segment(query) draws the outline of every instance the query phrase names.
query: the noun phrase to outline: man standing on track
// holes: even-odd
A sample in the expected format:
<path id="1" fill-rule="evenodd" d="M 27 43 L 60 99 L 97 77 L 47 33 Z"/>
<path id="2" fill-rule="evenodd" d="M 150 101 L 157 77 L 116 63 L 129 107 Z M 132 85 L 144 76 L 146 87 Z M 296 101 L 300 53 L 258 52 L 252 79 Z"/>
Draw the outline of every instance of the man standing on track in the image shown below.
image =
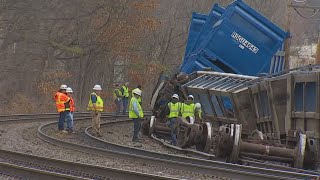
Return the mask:
<path id="1" fill-rule="evenodd" d="M 123 96 L 122 100 L 123 104 L 123 115 L 125 114 L 128 106 L 129 94 L 129 87 L 128 89 L 129 82 L 126 82 L 125 85 L 122 86 L 121 91 L 121 92 Z"/>
<path id="2" fill-rule="evenodd" d="M 72 96 L 73 90 L 72 92 L 72 88 L 68 87 L 66 90 L 66 92 L 68 96 L 70 99 L 70 112 L 69 116 L 71 117 L 67 117 L 67 129 L 68 133 L 74 133 L 74 119 L 73 117 L 75 109 L 75 105 L 74 100 Z"/>
<path id="3" fill-rule="evenodd" d="M 170 134 L 171 136 L 171 143 L 172 145 L 176 145 L 177 144 L 176 131 L 176 123 L 177 117 L 178 117 L 180 112 L 181 104 L 179 101 L 179 96 L 176 94 L 174 94 L 171 99 L 171 102 L 167 104 L 169 109 L 168 121 L 167 123 L 171 130 Z"/>
<path id="4" fill-rule="evenodd" d="M 65 120 L 70 113 L 71 112 L 66 109 L 70 108 L 69 101 L 70 103 L 70 98 L 66 95 L 66 91 L 67 87 L 66 85 L 61 85 L 59 91 L 55 94 L 54 98 L 56 102 L 56 106 L 57 110 L 59 113 L 58 129 L 60 132 L 61 133 L 66 133 L 68 132 L 64 130 L 64 124 Z"/>
<path id="5" fill-rule="evenodd" d="M 120 86 L 119 84 L 115 84 L 114 86 L 115 88 L 113 92 L 115 105 L 116 105 L 116 110 L 115 115 L 119 115 L 121 110 L 122 102 L 122 100 L 123 96 L 120 90 Z"/>
<path id="6" fill-rule="evenodd" d="M 136 89 L 134 90 L 133 91 L 133 96 L 130 101 L 129 110 L 129 119 L 130 117 L 133 121 L 134 125 L 133 137 L 132 141 L 135 142 L 139 142 L 138 135 L 139 132 L 141 128 L 141 122 L 144 115 L 142 108 L 139 102 L 138 103 L 138 98 L 141 97 L 141 90 L 137 89 Z"/>
<path id="7" fill-rule="evenodd" d="M 100 137 L 102 137 L 100 127 L 101 119 L 100 121 L 101 115 L 102 110 L 103 112 L 103 101 L 101 97 L 100 97 L 102 89 L 100 85 L 95 85 L 93 89 L 94 91 L 95 92 L 91 93 L 87 109 L 91 111 L 92 121 L 93 135 Z"/>

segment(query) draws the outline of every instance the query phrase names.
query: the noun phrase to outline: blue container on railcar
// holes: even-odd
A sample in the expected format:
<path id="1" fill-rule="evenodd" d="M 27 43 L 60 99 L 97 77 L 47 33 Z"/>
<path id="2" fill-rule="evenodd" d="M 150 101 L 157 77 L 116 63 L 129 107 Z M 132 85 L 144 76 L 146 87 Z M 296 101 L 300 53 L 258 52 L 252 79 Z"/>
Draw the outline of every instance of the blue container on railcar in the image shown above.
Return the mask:
<path id="1" fill-rule="evenodd" d="M 191 49 L 194 45 L 196 41 L 198 36 L 201 31 L 204 24 L 205 23 L 208 16 L 206 15 L 201 14 L 197 13 L 192 13 L 192 18 L 191 23 L 189 29 L 188 39 L 186 47 L 185 56 L 191 51 Z"/>
<path id="2" fill-rule="evenodd" d="M 225 9 L 217 4 L 214 4 L 214 5 L 206 21 L 203 26 L 201 31 L 198 36 L 196 41 L 192 48 L 191 53 L 198 49 L 200 46 L 206 39 L 208 35 L 212 30 L 214 25 L 220 18 L 223 13 L 224 13 Z"/>
<path id="3" fill-rule="evenodd" d="M 212 31 L 210 32 L 205 41 L 196 52 L 199 55 L 196 57 L 203 57 L 212 64 L 208 66 L 213 68 L 217 67 L 224 72 L 248 75 L 253 75 L 255 76 L 261 73 L 268 73 L 270 69 L 270 60 L 280 47 L 289 34 L 282 30 L 240 0 L 238 0 L 229 5 L 219 20 L 214 26 Z M 191 69 L 196 69 L 201 67 L 191 68 L 188 66 L 181 66 L 181 72 L 192 73 Z M 201 61 L 201 59 L 194 58 L 193 61 Z M 198 66 L 196 62 L 192 65 Z M 192 62 L 188 62 L 190 65 Z"/>

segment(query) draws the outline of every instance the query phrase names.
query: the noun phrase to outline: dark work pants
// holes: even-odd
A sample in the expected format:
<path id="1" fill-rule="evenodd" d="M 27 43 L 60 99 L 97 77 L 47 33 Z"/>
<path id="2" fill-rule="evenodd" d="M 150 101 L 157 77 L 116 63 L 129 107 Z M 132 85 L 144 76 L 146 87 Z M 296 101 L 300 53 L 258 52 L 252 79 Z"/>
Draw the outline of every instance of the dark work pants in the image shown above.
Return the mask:
<path id="1" fill-rule="evenodd" d="M 115 115 L 121 114 L 120 113 L 120 112 L 122 104 L 122 101 L 119 97 L 119 100 L 115 99 L 114 101 L 116 105 L 116 110 Z"/>
<path id="2" fill-rule="evenodd" d="M 134 127 L 133 136 L 133 140 L 137 140 L 138 138 L 138 134 L 141 128 L 141 119 L 139 118 L 133 118 L 132 121 L 133 119 Z"/>
<path id="3" fill-rule="evenodd" d="M 59 113 L 58 129 L 59 130 L 64 130 L 64 126 L 65 120 L 69 114 L 71 112 L 64 111 Z"/>
<path id="4" fill-rule="evenodd" d="M 169 126 L 171 130 L 170 133 L 173 146 L 174 145 L 178 144 L 177 143 L 176 130 L 176 118 L 170 118 L 168 123 L 168 127 Z"/>
<path id="5" fill-rule="evenodd" d="M 125 114 L 128 106 L 128 98 L 125 97 L 122 99 L 123 103 L 123 114 Z"/>

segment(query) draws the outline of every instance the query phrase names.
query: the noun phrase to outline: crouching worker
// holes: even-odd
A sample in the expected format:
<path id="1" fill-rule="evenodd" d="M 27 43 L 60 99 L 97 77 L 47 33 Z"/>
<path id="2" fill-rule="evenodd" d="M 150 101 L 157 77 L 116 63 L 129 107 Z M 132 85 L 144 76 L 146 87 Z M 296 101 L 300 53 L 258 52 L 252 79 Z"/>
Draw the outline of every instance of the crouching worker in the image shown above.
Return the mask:
<path id="1" fill-rule="evenodd" d="M 171 130 L 170 134 L 171 136 L 171 143 L 172 145 L 176 145 L 177 144 L 176 129 L 176 122 L 177 118 L 179 115 L 180 110 L 181 106 L 181 103 L 179 101 L 179 96 L 176 94 L 174 94 L 171 99 L 171 101 L 168 105 L 169 110 L 168 121 L 167 123 Z"/>
<path id="2" fill-rule="evenodd" d="M 193 124 L 195 120 L 195 110 L 194 97 L 193 95 L 189 95 L 187 98 L 187 99 L 183 104 L 182 102 L 181 109 L 181 113 L 182 117 L 188 120 L 189 122 L 189 123 Z"/>
<path id="3" fill-rule="evenodd" d="M 129 119 L 130 117 L 133 121 L 134 125 L 133 137 L 132 141 L 135 142 L 139 142 L 138 135 L 139 132 L 141 128 L 141 122 L 144 115 L 142 108 L 139 102 L 138 103 L 138 98 L 141 97 L 141 90 L 137 89 L 136 89 L 132 91 L 133 95 L 133 96 L 130 101 L 129 108 Z"/>

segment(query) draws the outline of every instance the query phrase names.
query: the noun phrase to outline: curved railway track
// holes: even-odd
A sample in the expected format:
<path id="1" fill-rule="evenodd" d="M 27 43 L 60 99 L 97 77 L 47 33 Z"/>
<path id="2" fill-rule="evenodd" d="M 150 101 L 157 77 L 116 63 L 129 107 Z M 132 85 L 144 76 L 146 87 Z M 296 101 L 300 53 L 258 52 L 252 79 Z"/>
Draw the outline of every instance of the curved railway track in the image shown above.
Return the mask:
<path id="1" fill-rule="evenodd" d="M 175 179 L 170 177 L 152 175 L 152 174 L 141 173 L 113 168 L 108 168 L 99 166 L 95 166 L 82 163 L 77 163 L 49 158 L 42 157 L 30 155 L 22 153 L 8 151 L 4 150 L 0 150 L 0 164 L 1 170 L 7 173 L 13 173 L 16 175 L 34 179 L 94 179 L 98 180 L 119 179 L 138 179 L 136 180 L 145 179 Z"/>
<path id="2" fill-rule="evenodd" d="M 53 124 L 49 123 L 38 128 L 38 136 L 42 139 L 50 143 L 68 148 L 85 152 L 107 156 L 114 155 L 120 155 L 126 158 L 134 160 L 137 159 L 142 159 L 148 163 L 155 163 L 159 166 L 161 164 L 170 168 L 181 169 L 195 173 L 240 179 L 267 179 L 265 178 L 274 179 L 310 179 L 319 177 L 319 173 L 293 169 L 284 168 L 281 170 L 266 168 L 247 166 L 222 162 L 182 156 L 178 155 L 172 155 L 143 150 L 137 148 L 120 145 L 105 141 L 95 137 L 90 134 L 90 127 L 85 129 L 86 137 L 95 142 L 94 148 L 93 146 L 82 145 L 66 142 L 47 135 L 42 131 Z M 124 120 L 120 121 L 112 121 L 101 124 L 104 126 L 120 123 L 126 123 L 131 121 L 129 120 Z"/>
<path id="3" fill-rule="evenodd" d="M 30 155 L 23 153 L 14 152 L 5 150 L 0 150 L 0 173 L 3 174 L 12 175 L 15 177 L 21 177 L 21 179 L 175 179 L 175 178 L 131 171 L 118 169 L 114 168 L 108 168 L 94 165 L 96 166 L 81 163 L 77 163 L 55 159 L 36 156 Z M 52 120 L 56 121 L 57 115 L 55 114 L 40 114 L 38 115 L 22 115 L 4 116 L 0 116 L 0 123 L 22 123 L 34 121 Z M 90 113 L 81 113 L 76 115 L 78 121 L 90 119 Z M 112 114 L 108 113 L 103 113 L 102 119 L 106 119 L 110 120 L 115 118 Z M 117 116 L 117 118 L 121 118 L 121 116 Z"/>
<path id="4" fill-rule="evenodd" d="M 90 134 L 90 127 L 86 128 L 84 132 L 78 132 L 84 134 L 84 137 L 91 142 L 90 145 L 82 145 L 63 141 L 59 139 L 47 135 L 45 131 L 48 127 L 56 124 L 56 122 L 50 123 L 38 127 L 38 137 L 43 140 L 52 144 L 66 148 L 93 154 L 107 156 L 120 156 L 123 158 L 134 161 L 140 160 L 150 164 L 188 171 L 201 174 L 239 179 L 317 179 L 320 173 L 313 171 L 307 171 L 287 167 L 270 165 L 246 159 L 247 164 L 253 165 L 256 167 L 227 163 L 220 161 L 207 160 L 203 158 L 213 158 L 202 154 L 202 158 L 189 157 L 178 155 L 164 154 L 116 144 L 95 137 Z M 12 174 L 33 179 L 174 179 L 174 178 L 117 169 L 98 166 L 94 166 L 86 164 L 64 161 L 2 150 L 0 150 L 0 173 L 8 174 Z M 51 113 L 46 114 L 40 114 L 28 115 L 24 114 L 9 116 L 0 116 L 0 126 L 2 123 L 19 122 L 44 121 L 56 120 L 57 114 Z M 130 122 L 126 116 L 117 116 L 117 121 L 111 113 L 103 113 L 102 118 L 108 121 L 101 126 L 107 126 Z M 90 113 L 77 113 L 75 116 L 78 121 L 90 119 Z M 179 148 L 173 147 L 154 137 L 157 140 L 167 147 L 179 150 Z"/>

